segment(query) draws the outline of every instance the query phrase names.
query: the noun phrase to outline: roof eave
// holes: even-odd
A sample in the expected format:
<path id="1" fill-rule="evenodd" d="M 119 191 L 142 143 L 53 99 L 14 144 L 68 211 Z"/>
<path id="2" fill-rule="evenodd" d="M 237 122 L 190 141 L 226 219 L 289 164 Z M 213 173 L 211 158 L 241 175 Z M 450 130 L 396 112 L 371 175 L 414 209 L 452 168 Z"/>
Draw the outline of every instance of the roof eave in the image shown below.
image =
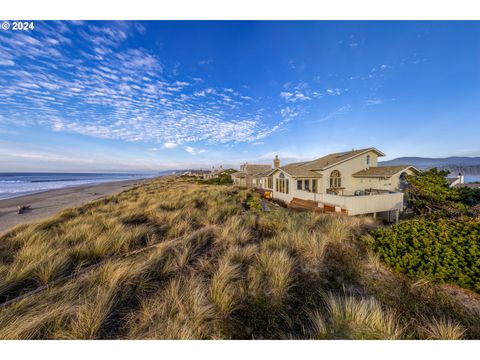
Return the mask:
<path id="1" fill-rule="evenodd" d="M 365 154 L 367 152 L 372 151 L 376 152 L 378 156 L 380 156 L 382 157 L 387 155 L 385 154 L 379 150 L 373 147 L 372 148 L 368 148 L 361 152 L 345 159 L 319 169 L 312 169 L 312 171 L 323 171 L 337 165 L 361 155 Z"/>
<path id="2" fill-rule="evenodd" d="M 412 165 L 407 165 L 402 168 L 394 173 L 390 175 L 370 175 L 356 174 L 352 174 L 353 177 L 366 178 L 390 178 L 395 175 L 401 172 L 411 168 L 412 169 L 416 172 L 419 173 L 420 171 Z"/>

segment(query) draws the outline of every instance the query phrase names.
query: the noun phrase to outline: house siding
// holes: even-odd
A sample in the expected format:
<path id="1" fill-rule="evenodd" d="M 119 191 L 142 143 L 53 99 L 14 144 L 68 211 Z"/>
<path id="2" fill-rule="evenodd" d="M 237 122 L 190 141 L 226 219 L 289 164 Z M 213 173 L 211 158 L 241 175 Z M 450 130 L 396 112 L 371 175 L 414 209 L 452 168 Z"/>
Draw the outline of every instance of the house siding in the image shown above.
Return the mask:
<path id="1" fill-rule="evenodd" d="M 373 150 L 366 153 L 344 162 L 322 171 L 317 171 L 324 176 L 318 181 L 321 185 L 319 188 L 319 193 L 325 193 L 330 187 L 330 175 L 335 170 L 339 171 L 341 175 L 341 187 L 345 188 L 343 195 L 353 195 L 356 190 L 361 190 L 357 186 L 356 178 L 351 175 L 363 169 L 373 166 L 377 166 L 378 155 Z M 366 164 L 367 155 L 370 155 L 370 166 Z"/>

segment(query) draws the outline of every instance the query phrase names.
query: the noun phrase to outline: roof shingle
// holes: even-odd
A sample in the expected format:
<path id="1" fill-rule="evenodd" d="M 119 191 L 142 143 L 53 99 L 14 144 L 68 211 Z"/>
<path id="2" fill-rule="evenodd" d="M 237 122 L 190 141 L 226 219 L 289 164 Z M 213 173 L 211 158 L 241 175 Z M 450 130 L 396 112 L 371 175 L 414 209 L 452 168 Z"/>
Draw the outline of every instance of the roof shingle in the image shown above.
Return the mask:
<path id="1" fill-rule="evenodd" d="M 399 172 L 403 170 L 405 170 L 412 167 L 411 165 L 399 165 L 395 166 L 385 166 L 371 167 L 353 174 L 353 177 L 379 177 L 381 178 L 386 177 L 390 177 Z"/>
<path id="2" fill-rule="evenodd" d="M 279 168 L 292 176 L 297 177 L 312 177 L 319 178 L 323 176 L 315 171 L 323 170 L 344 161 L 357 156 L 363 153 L 370 151 L 374 151 L 380 156 L 386 155 L 374 148 L 366 148 L 364 149 L 354 150 L 345 152 L 337 153 L 330 154 L 320 158 L 311 161 L 288 164 Z"/>
<path id="3" fill-rule="evenodd" d="M 245 164 L 241 166 L 241 171 L 251 175 L 255 175 L 257 174 L 266 172 L 271 170 L 272 166 L 271 165 L 259 164 Z"/>

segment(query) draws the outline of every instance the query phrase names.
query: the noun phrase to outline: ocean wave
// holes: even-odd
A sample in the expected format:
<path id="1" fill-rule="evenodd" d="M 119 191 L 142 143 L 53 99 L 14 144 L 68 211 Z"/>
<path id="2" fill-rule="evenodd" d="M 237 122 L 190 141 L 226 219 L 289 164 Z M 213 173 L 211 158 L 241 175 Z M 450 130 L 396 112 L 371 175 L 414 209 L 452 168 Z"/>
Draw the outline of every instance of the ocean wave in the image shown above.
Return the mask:
<path id="1" fill-rule="evenodd" d="M 0 184 L 12 184 L 21 183 L 25 183 L 25 181 L 23 180 L 0 180 Z"/>
<path id="2" fill-rule="evenodd" d="M 30 183 L 35 183 L 52 182 L 56 182 L 75 181 L 101 181 L 104 179 L 100 178 L 95 178 L 88 179 L 83 178 L 79 179 L 72 178 L 74 179 L 34 179 L 30 180 Z M 105 180 L 112 180 L 112 178 L 109 178 Z"/>
<path id="3" fill-rule="evenodd" d="M 48 175 L 29 173 L 29 174 L 0 174 L 0 199 L 11 198 L 51 190 L 72 187 L 104 183 L 153 177 L 153 174 L 76 174 L 69 178 L 67 174 L 48 174 Z"/>

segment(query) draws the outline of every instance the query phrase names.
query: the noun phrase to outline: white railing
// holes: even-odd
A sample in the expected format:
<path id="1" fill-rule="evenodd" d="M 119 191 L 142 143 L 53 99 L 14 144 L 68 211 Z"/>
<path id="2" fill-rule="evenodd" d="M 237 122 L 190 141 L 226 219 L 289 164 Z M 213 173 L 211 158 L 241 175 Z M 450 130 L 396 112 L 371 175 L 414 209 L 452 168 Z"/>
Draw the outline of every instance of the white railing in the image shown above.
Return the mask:
<path id="1" fill-rule="evenodd" d="M 320 201 L 315 198 L 318 196 L 322 194 L 319 194 L 311 192 L 304 190 L 295 189 L 294 196 L 295 197 L 301 198 L 301 199 L 305 200 Z"/>
<path id="2" fill-rule="evenodd" d="M 399 193 L 392 193 L 356 196 L 342 196 L 327 194 L 318 194 L 317 198 L 320 202 L 337 206 L 347 209 L 349 215 L 355 215 L 373 213 L 395 210 L 401 210 L 403 207 L 403 201 L 404 197 L 403 193 L 397 192 Z"/>
<path id="3" fill-rule="evenodd" d="M 356 215 L 374 213 L 395 210 L 402 210 L 403 206 L 404 194 L 400 192 L 392 193 L 366 195 L 354 196 L 345 196 L 316 193 L 295 189 L 296 194 L 294 196 L 307 200 L 311 200 L 326 204 L 340 207 L 347 210 L 349 215 Z"/>

